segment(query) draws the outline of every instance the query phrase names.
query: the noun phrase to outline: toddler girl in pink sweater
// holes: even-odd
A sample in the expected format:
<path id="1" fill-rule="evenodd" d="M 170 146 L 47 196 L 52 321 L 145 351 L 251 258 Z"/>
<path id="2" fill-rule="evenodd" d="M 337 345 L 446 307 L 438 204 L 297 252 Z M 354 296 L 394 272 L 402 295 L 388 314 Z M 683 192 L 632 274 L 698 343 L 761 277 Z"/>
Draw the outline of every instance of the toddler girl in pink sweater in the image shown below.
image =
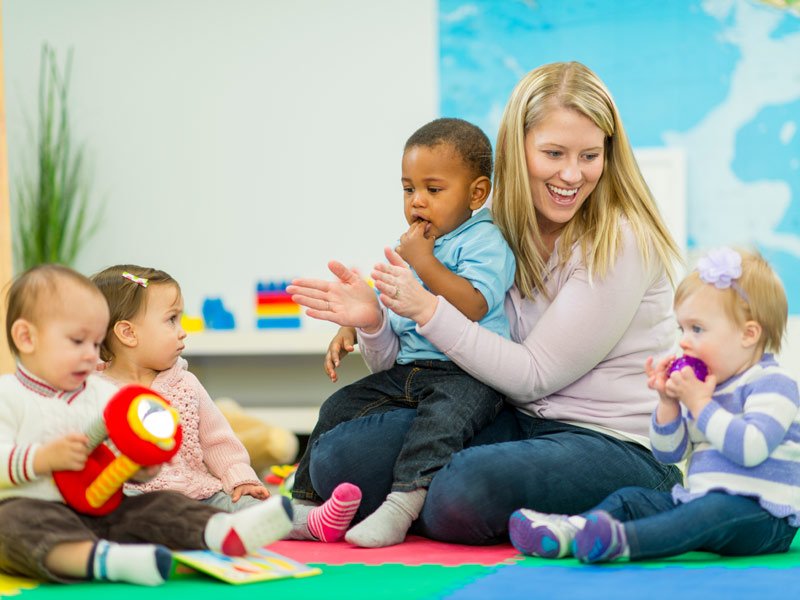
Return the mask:
<path id="1" fill-rule="evenodd" d="M 252 468 L 246 450 L 197 378 L 188 371 L 186 361 L 180 357 L 186 335 L 180 323 L 183 310 L 182 294 L 177 281 L 163 271 L 132 265 L 117 265 L 104 270 L 91 278 L 107 299 L 111 315 L 108 331 L 100 350 L 101 359 L 108 362 L 103 375 L 117 384 L 137 383 L 153 389 L 169 400 L 179 412 L 183 429 L 183 442 L 178 454 L 152 479 L 144 483 L 125 485 L 125 492 L 130 495 L 159 490 L 172 490 L 230 512 L 237 511 L 267 498 L 269 494 Z M 326 542 L 341 540 L 361 502 L 361 489 L 349 483 L 341 483 L 323 504 L 297 512 L 292 537 L 310 538 Z"/>
<path id="2" fill-rule="evenodd" d="M 180 355 L 184 348 L 186 333 L 181 326 L 183 300 L 179 284 L 163 271 L 131 265 L 118 265 L 103 270 L 92 278 L 108 301 L 111 317 L 108 330 L 101 348 L 101 358 L 108 363 L 102 375 L 120 385 L 134 383 L 151 388 L 163 395 L 179 411 L 183 432 L 183 442 L 178 454 L 164 466 L 156 477 L 144 483 L 128 483 L 124 491 L 129 495 L 159 490 L 172 490 L 230 512 L 236 511 L 266 499 L 269 493 L 251 466 L 248 453 L 197 378 L 187 370 L 187 363 Z"/>

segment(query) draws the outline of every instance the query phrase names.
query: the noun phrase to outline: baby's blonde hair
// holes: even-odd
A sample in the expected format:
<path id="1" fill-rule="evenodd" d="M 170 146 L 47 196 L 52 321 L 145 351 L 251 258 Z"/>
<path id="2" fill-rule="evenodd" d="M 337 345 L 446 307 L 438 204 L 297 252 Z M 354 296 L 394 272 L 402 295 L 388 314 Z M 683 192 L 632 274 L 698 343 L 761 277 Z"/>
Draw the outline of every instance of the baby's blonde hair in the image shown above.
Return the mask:
<path id="1" fill-rule="evenodd" d="M 778 276 L 763 257 L 759 253 L 735 248 L 742 258 L 742 275 L 734 281 L 739 290 L 732 286 L 723 290 L 723 307 L 728 318 L 742 328 L 747 321 L 755 321 L 762 327 L 762 335 L 758 346 L 760 351 L 780 352 L 788 321 L 788 303 L 784 288 Z M 686 276 L 676 289 L 674 304 L 675 309 L 687 298 L 704 285 L 712 285 L 701 280 L 698 270 L 694 270 Z"/>
<path id="2" fill-rule="evenodd" d="M 108 302 L 110 313 L 110 320 L 106 336 L 100 350 L 100 356 L 103 361 L 110 361 L 115 357 L 111 346 L 115 336 L 114 327 L 119 321 L 129 320 L 135 317 L 145 305 L 146 293 L 150 285 L 169 284 L 174 285 L 179 292 L 180 287 L 177 281 L 167 273 L 157 269 L 130 264 L 123 264 L 109 267 L 92 276 L 92 280 Z M 147 287 L 123 276 L 123 273 L 128 273 L 134 277 L 146 279 L 148 283 Z"/>

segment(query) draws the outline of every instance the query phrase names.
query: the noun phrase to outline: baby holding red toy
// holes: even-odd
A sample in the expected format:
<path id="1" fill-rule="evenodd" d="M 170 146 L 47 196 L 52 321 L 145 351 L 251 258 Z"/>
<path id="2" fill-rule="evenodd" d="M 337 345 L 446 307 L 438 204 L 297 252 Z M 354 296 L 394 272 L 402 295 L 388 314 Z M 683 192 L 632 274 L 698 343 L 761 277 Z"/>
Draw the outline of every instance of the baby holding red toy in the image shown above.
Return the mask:
<path id="1" fill-rule="evenodd" d="M 670 493 L 632 486 L 614 492 L 593 509 L 581 515 L 546 514 L 520 508 L 509 520 L 511 542 L 523 553 L 552 559 L 572 554 L 587 564 L 622 559 L 639 560 L 672 556 L 696 550 L 739 556 L 787 552 L 800 524 L 800 456 L 797 451 L 800 417 L 798 383 L 779 366 L 771 352 L 778 352 L 786 329 L 788 310 L 786 295 L 777 275 L 760 255 L 723 247 L 707 254 L 677 288 L 674 304 L 681 335 L 682 358 L 668 357 L 656 363 L 651 357 L 646 364 L 649 388 L 658 391 L 659 401 L 651 422 L 650 438 L 654 455 L 665 464 L 687 460 L 686 485 L 676 485 Z"/>
<path id="2" fill-rule="evenodd" d="M 174 492 L 160 491 L 122 498 L 120 505 L 106 516 L 84 515 L 66 504 L 52 478 L 53 471 L 82 471 L 90 452 L 87 430 L 94 426 L 118 388 L 94 374 L 110 315 L 105 298 L 89 279 L 68 268 L 56 265 L 41 265 L 22 273 L 8 290 L 6 329 L 8 342 L 19 363 L 15 374 L 0 376 L 0 462 L 5 465 L 0 474 L 0 573 L 51 581 L 100 580 L 121 581 L 143 585 L 160 585 L 168 576 L 172 560 L 169 549 L 212 550 L 231 555 L 244 554 L 283 537 L 291 529 L 291 507 L 287 499 L 276 497 L 233 515 Z"/>

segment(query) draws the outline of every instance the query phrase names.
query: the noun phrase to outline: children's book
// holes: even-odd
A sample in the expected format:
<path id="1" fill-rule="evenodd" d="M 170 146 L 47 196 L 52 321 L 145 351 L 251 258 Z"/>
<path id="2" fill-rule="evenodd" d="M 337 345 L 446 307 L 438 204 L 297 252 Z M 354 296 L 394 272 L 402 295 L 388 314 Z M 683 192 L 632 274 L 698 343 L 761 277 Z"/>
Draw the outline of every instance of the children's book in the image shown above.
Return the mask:
<path id="1" fill-rule="evenodd" d="M 173 553 L 174 558 L 179 562 L 199 571 L 232 584 L 241 584 L 288 578 L 296 578 L 317 575 L 323 572 L 318 568 L 309 566 L 263 548 L 255 552 L 241 557 L 232 557 L 210 551 L 186 551 Z"/>

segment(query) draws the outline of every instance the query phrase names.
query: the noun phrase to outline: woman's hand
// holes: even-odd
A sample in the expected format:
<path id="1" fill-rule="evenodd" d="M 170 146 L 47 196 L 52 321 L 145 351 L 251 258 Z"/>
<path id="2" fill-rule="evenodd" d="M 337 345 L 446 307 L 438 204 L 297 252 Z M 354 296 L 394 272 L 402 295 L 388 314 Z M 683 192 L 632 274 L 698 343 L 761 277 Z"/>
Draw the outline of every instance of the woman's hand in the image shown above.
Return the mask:
<path id="1" fill-rule="evenodd" d="M 324 363 L 324 370 L 334 384 L 338 381 L 338 376 L 336 370 L 339 366 L 342 358 L 354 351 L 354 346 L 356 342 L 356 330 L 351 327 L 340 327 L 336 334 L 329 344 Z"/>
<path id="2" fill-rule="evenodd" d="M 390 264 L 378 263 L 372 273 L 376 287 L 381 293 L 380 302 L 397 314 L 411 319 L 420 325 L 424 325 L 432 318 L 438 303 L 437 297 L 423 288 L 405 262 L 396 251 L 386 246 L 385 255 Z"/>
<path id="3" fill-rule="evenodd" d="M 377 331 L 382 324 L 383 314 L 373 289 L 361 277 L 357 270 L 347 268 L 337 261 L 328 262 L 329 269 L 336 278 L 335 282 L 313 279 L 295 279 L 287 289 L 287 293 L 291 294 L 294 302 L 306 308 L 306 314 L 312 318 L 329 321 L 345 327 L 357 327 L 369 332 Z"/>

